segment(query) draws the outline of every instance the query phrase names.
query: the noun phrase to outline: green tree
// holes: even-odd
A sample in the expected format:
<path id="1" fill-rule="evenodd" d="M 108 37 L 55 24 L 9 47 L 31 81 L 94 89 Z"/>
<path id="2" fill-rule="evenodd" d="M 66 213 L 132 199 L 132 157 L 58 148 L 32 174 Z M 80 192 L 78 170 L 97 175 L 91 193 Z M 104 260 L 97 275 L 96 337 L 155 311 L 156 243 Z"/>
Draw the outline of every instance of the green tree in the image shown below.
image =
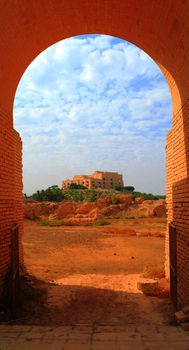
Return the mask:
<path id="1" fill-rule="evenodd" d="M 115 190 L 122 192 L 126 191 L 124 192 L 130 192 L 130 193 L 134 192 L 135 188 L 132 186 L 115 186 Z"/>
<path id="2" fill-rule="evenodd" d="M 84 185 L 80 184 L 79 184 L 74 183 L 70 184 L 68 188 L 71 189 L 77 189 L 75 190 L 79 189 L 77 190 L 82 189 L 87 189 Z"/>
<path id="3" fill-rule="evenodd" d="M 35 192 L 32 196 L 32 198 L 38 201 L 54 201 L 59 202 L 63 200 L 64 198 L 62 190 L 56 185 L 54 185 L 44 190 L 43 188 L 40 192 L 39 190 Z"/>

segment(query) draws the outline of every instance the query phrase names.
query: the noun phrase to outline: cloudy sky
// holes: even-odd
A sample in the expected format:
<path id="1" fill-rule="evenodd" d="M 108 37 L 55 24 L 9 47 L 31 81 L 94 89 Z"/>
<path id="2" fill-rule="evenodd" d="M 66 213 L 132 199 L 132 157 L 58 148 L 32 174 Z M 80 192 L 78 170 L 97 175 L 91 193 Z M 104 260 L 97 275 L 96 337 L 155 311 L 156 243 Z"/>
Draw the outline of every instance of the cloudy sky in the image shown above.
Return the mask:
<path id="1" fill-rule="evenodd" d="M 123 174 L 126 185 L 134 185 L 136 190 L 155 193 L 165 193 L 165 137 L 167 132 L 171 127 L 171 98 L 167 84 L 160 70 L 148 55 L 130 43 L 113 37 L 101 35 L 88 35 L 75 37 L 64 40 L 52 46 L 40 54 L 31 64 L 25 72 L 18 86 L 14 107 L 14 119 L 15 127 L 21 134 L 23 141 L 24 191 L 28 194 L 54 184 L 61 184 L 62 179 L 69 178 L 76 174 L 91 174 L 94 170 L 117 171 Z"/>

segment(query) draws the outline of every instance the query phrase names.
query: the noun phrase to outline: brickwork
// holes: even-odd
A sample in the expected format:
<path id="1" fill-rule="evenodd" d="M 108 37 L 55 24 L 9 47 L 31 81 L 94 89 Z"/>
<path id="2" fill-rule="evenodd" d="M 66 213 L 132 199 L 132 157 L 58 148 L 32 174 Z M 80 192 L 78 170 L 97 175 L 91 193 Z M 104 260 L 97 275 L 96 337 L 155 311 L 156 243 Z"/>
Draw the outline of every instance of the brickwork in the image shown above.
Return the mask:
<path id="1" fill-rule="evenodd" d="M 188 99 L 178 111 L 173 111 L 173 126 L 172 130 L 167 137 L 166 156 L 167 162 L 166 166 L 167 170 L 166 174 L 167 186 L 168 217 L 168 222 L 172 221 L 176 227 L 177 243 L 177 259 L 178 281 L 178 303 L 181 305 L 188 304 L 189 298 L 189 222 L 189 180 L 188 176 L 189 164 L 189 122 L 188 118 L 189 110 L 189 101 Z M 166 239 L 166 253 L 167 259 L 166 263 L 167 273 L 169 272 L 168 259 L 168 233 Z"/>
<path id="2" fill-rule="evenodd" d="M 22 143 L 19 133 L 14 130 L 13 129 L 14 143 L 14 216 L 15 224 L 16 222 L 19 226 L 19 231 L 20 237 L 22 237 L 23 231 L 23 194 L 22 171 Z M 22 262 L 23 260 L 22 240 L 20 238 L 20 256 Z"/>
<path id="3" fill-rule="evenodd" d="M 178 282 L 178 301 L 180 305 L 188 304 L 189 300 L 189 176 L 188 178 L 189 170 L 189 121 L 188 117 L 189 113 L 189 100 L 186 100 L 179 111 L 173 115 L 173 128 L 174 132 L 173 147 L 173 170 L 174 168 L 173 177 L 173 220 L 176 227 L 177 240 Z"/>
<path id="4" fill-rule="evenodd" d="M 11 246 L 10 231 L 14 222 L 19 223 L 20 229 L 20 235 L 22 232 L 22 202 L 23 204 L 22 195 L 22 186 L 21 163 L 21 140 L 17 132 L 12 129 L 12 124 L 9 123 L 11 119 L 9 115 L 2 111 L 0 111 L 0 277 L 0 292 L 2 289 L 4 280 L 10 268 Z M 21 253 L 22 255 L 22 248 Z"/>
<path id="5" fill-rule="evenodd" d="M 167 136 L 166 149 L 166 192 L 167 212 L 168 221 L 167 224 L 167 229 L 165 239 L 165 267 L 166 275 L 169 279 L 169 229 L 169 224 L 173 219 L 173 207 L 172 188 L 173 168 L 173 143 L 172 136 L 173 132 L 171 131 L 170 131 Z"/>
<path id="6" fill-rule="evenodd" d="M 0 280 L 0 291 L 2 288 L 4 279 L 6 275 L 10 265 L 10 229 L 14 219 L 14 165 L 13 136 L 13 132 L 12 127 L 9 121 L 10 117 L 2 110 L 0 113 L 0 176 L 0 238 L 0 274 L 2 277 Z"/>
<path id="7" fill-rule="evenodd" d="M 34 58 L 43 50 L 62 39 L 75 35 L 87 33 L 97 33 L 108 34 L 123 38 L 135 44 L 148 53 L 161 68 L 169 85 L 173 101 L 173 123 L 172 130 L 167 139 L 167 183 L 168 205 L 168 220 L 173 220 L 177 230 L 178 292 L 179 303 L 183 305 L 189 302 L 189 164 L 189 69 L 189 22 L 188 18 L 189 8 L 189 1 L 171 0 L 115 1 L 61 0 L 40 0 L 26 0 L 8 1 L 2 0 L 0 6 L 0 125 L 0 286 L 2 287 L 5 275 L 10 265 L 10 227 L 16 220 L 22 230 L 21 177 L 21 146 L 19 138 L 12 126 L 12 111 L 15 92 L 20 79 L 25 70 Z"/>

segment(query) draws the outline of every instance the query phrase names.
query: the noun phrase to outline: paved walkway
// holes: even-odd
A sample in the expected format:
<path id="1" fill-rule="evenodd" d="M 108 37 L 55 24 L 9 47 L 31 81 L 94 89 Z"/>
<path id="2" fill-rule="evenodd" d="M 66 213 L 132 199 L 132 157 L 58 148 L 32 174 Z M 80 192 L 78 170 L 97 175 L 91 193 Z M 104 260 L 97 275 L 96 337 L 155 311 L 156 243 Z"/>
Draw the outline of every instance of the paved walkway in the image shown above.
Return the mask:
<path id="1" fill-rule="evenodd" d="M 10 326 L 4 325 L 0 325 L 0 350 L 95 350 L 168 350 L 189 350 L 189 332 L 183 331 L 180 327 L 159 325 L 156 326 L 152 325 L 133 325 L 129 324 L 124 326 L 122 325 L 100 325 L 79 324 L 72 326 L 53 327 L 14 325 Z"/>

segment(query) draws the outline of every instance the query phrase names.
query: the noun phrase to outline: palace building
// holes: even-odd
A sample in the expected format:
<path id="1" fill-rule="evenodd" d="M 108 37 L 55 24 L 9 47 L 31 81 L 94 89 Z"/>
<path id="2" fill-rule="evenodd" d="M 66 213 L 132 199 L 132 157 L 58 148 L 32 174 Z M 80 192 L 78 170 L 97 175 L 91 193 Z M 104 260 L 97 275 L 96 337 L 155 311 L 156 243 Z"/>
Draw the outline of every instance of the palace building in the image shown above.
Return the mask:
<path id="1" fill-rule="evenodd" d="M 101 188 L 108 189 L 113 188 L 116 186 L 124 186 L 123 180 L 123 176 L 120 174 L 116 172 L 108 172 L 96 171 L 91 175 L 77 175 L 72 178 L 74 179 L 68 179 L 63 181 L 62 184 L 62 189 L 66 189 L 67 188 L 72 184 L 77 184 L 82 185 L 89 189 L 96 188 Z"/>

